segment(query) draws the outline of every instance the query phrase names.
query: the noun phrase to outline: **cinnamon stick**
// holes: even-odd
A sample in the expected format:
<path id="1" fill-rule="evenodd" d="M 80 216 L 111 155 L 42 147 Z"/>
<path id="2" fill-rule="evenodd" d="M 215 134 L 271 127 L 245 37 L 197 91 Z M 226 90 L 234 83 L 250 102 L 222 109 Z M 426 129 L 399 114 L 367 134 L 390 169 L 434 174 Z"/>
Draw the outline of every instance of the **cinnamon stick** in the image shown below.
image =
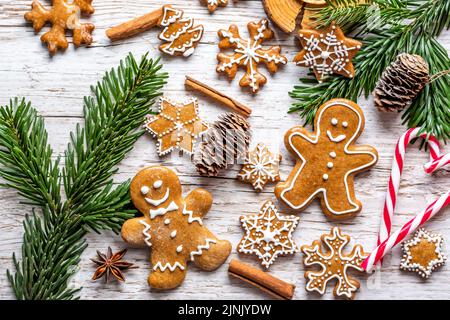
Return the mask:
<path id="1" fill-rule="evenodd" d="M 159 24 L 159 21 L 163 14 L 163 6 L 161 8 L 131 20 L 110 28 L 106 30 L 106 35 L 113 41 L 128 38 L 148 30 L 155 26 Z"/>
<path id="2" fill-rule="evenodd" d="M 190 88 L 201 92 L 207 96 L 221 103 L 231 109 L 237 112 L 245 117 L 249 117 L 252 111 L 250 108 L 221 92 L 189 76 L 186 76 L 185 85 Z"/>
<path id="3" fill-rule="evenodd" d="M 246 282 L 277 298 L 282 299 L 292 299 L 295 289 L 295 285 L 286 282 L 271 275 L 235 259 L 232 259 L 229 266 L 228 270 L 229 274 Z"/>

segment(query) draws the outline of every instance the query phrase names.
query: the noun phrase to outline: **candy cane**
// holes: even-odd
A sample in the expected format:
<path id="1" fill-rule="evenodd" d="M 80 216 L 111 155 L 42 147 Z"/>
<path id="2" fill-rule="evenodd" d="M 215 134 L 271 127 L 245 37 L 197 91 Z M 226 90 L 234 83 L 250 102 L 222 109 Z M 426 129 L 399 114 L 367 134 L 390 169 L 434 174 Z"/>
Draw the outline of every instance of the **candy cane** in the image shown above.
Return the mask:
<path id="1" fill-rule="evenodd" d="M 363 266 L 366 271 L 370 271 L 376 262 L 381 260 L 390 249 L 404 239 L 405 236 L 410 233 L 409 231 L 413 232 L 418 225 L 409 225 L 414 219 L 407 223 L 402 229 L 389 237 L 391 231 L 393 214 L 395 209 L 400 180 L 403 168 L 405 153 L 407 147 L 412 140 L 419 137 L 428 138 L 428 144 L 430 151 L 430 161 L 424 165 L 425 172 L 430 173 L 434 172 L 446 165 L 450 163 L 450 154 L 441 155 L 439 141 L 433 136 L 429 136 L 425 132 L 420 133 L 420 128 L 412 128 L 402 135 L 397 144 L 390 177 L 379 233 L 377 244 L 377 249 L 364 261 Z M 438 206 L 430 208 L 431 204 L 422 214 L 425 219 L 423 223 L 430 218 L 442 208 Z M 437 200 L 433 203 L 443 204 L 448 205 L 447 201 L 441 202 L 442 197 Z M 416 218 L 422 216 L 418 215 Z"/>

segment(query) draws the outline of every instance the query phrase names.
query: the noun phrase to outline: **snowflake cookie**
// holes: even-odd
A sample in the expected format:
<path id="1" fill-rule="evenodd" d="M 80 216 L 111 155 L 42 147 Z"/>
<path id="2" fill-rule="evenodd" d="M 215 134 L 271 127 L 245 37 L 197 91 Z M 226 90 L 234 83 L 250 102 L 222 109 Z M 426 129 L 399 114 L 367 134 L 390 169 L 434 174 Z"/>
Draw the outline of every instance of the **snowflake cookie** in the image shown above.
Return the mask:
<path id="1" fill-rule="evenodd" d="M 249 151 L 241 170 L 238 175 L 237 178 L 242 181 L 251 183 L 256 191 L 258 192 L 262 191 L 264 187 L 269 181 L 276 182 L 280 180 L 279 169 L 279 163 L 281 160 L 281 155 L 276 155 L 270 152 L 267 146 L 260 142 L 253 151 Z"/>
<path id="2" fill-rule="evenodd" d="M 176 148 L 188 154 L 192 154 L 196 140 L 208 129 L 207 124 L 200 119 L 198 115 L 198 103 L 195 98 L 189 99 L 184 103 L 175 103 L 164 97 L 160 99 L 160 105 L 159 112 L 156 116 L 150 115 L 144 125 L 144 128 L 151 133 L 154 137 L 158 139 L 157 146 L 157 151 L 160 157 L 169 153 Z"/>
<path id="3" fill-rule="evenodd" d="M 262 265 L 268 268 L 279 255 L 293 254 L 298 251 L 297 247 L 292 238 L 292 234 L 298 224 L 299 218 L 294 216 L 284 216 L 279 214 L 275 206 L 271 201 L 266 201 L 258 214 L 246 216 L 242 216 L 240 219 L 242 225 L 245 230 L 245 234 L 238 246 L 238 251 L 241 253 L 257 255 L 260 260 Z"/>
<path id="4" fill-rule="evenodd" d="M 216 69 L 218 73 L 225 73 L 231 81 L 235 77 L 239 66 L 246 69 L 246 73 L 241 79 L 239 83 L 241 87 L 251 87 L 253 93 L 258 92 L 261 86 L 267 82 L 266 77 L 258 71 L 258 65 L 264 62 L 271 73 L 275 73 L 278 69 L 278 65 L 287 63 L 286 57 L 280 54 L 281 50 L 280 46 L 275 46 L 268 48 L 263 48 L 261 43 L 273 37 L 273 32 L 268 26 L 268 22 L 265 18 L 257 23 L 250 22 L 247 26 L 250 37 L 248 40 L 241 38 L 237 25 L 231 25 L 228 30 L 219 30 L 218 34 L 220 38 L 219 49 L 233 49 L 235 53 L 231 54 L 218 53 L 217 58 L 219 63 Z"/>
<path id="5" fill-rule="evenodd" d="M 402 270 L 413 272 L 417 272 L 422 278 L 428 278 L 435 269 L 444 265 L 446 260 L 446 256 L 442 252 L 443 237 L 439 234 L 433 234 L 420 228 L 415 234 L 413 238 L 402 243 L 403 257 L 401 261 L 400 268 Z"/>
<path id="6" fill-rule="evenodd" d="M 324 76 L 335 73 L 346 77 L 353 78 L 355 71 L 351 61 L 353 58 L 362 47 L 362 43 L 353 39 L 345 37 L 339 26 L 333 24 L 326 28 L 321 30 L 316 30 L 304 29 L 300 30 L 298 36 L 302 46 L 303 50 L 297 54 L 294 60 L 298 66 L 311 67 L 318 81 L 321 82 Z"/>
<path id="7" fill-rule="evenodd" d="M 354 246 L 350 254 L 343 254 L 344 247 L 349 243 L 350 239 L 349 235 L 343 235 L 338 227 L 333 227 L 330 234 L 325 234 L 321 236 L 321 241 L 315 240 L 311 246 L 304 245 L 300 248 L 304 255 L 304 263 L 307 268 L 315 265 L 321 267 L 320 271 L 308 271 L 304 273 L 307 280 L 306 289 L 309 292 L 317 292 L 322 296 L 325 292 L 328 282 L 333 279 L 337 279 L 333 292 L 336 297 L 344 297 L 353 299 L 360 286 L 359 282 L 348 275 L 347 273 L 350 268 L 363 272 L 361 264 L 366 256 L 361 245 Z M 325 248 L 321 245 L 324 244 Z"/>
<path id="8" fill-rule="evenodd" d="M 212 13 L 220 6 L 220 7 L 224 7 L 227 6 L 228 2 L 228 0 L 201 0 L 202 3 L 207 6 L 208 10 Z"/>

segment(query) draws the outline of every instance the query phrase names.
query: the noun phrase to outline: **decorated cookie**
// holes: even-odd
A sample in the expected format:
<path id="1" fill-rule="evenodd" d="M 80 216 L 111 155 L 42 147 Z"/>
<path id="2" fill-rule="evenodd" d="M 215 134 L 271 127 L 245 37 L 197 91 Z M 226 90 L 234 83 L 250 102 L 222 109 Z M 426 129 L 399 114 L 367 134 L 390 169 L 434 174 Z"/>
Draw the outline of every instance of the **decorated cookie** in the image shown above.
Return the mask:
<path id="1" fill-rule="evenodd" d="M 256 191 L 260 192 L 269 181 L 275 182 L 280 180 L 279 169 L 279 163 L 281 160 L 281 155 L 271 153 L 266 145 L 260 142 L 253 151 L 249 151 L 244 161 L 242 168 L 237 177 L 240 181 L 251 183 Z"/>
<path id="2" fill-rule="evenodd" d="M 261 261 L 261 264 L 267 268 L 272 264 L 279 255 L 294 254 L 298 249 L 292 238 L 292 234 L 298 223 L 299 217 L 280 215 L 274 205 L 271 201 L 267 201 L 260 210 L 258 214 L 246 216 L 242 216 L 240 219 L 242 226 L 245 230 L 245 234 L 238 246 L 238 252 L 248 254 L 256 254 Z"/>
<path id="3" fill-rule="evenodd" d="M 355 71 L 352 62 L 353 58 L 362 47 L 362 43 L 353 39 L 346 37 L 338 25 L 332 24 L 328 27 L 320 30 L 303 29 L 299 31 L 298 36 L 303 50 L 297 54 L 294 60 L 298 66 L 311 67 L 318 81 L 321 82 L 323 77 L 330 74 L 339 74 L 345 77 L 353 78 Z"/>
<path id="4" fill-rule="evenodd" d="M 212 13 L 220 6 L 221 7 L 223 7 L 227 6 L 228 2 L 228 0 L 201 0 L 202 3 L 207 6 L 208 10 Z"/>
<path id="5" fill-rule="evenodd" d="M 400 268 L 402 270 L 418 273 L 422 278 L 428 278 L 434 270 L 444 265 L 447 257 L 442 252 L 443 237 L 439 234 L 432 234 L 422 228 L 417 231 L 412 239 L 402 243 L 403 257 L 401 261 Z"/>
<path id="6" fill-rule="evenodd" d="M 264 19 L 257 23 L 250 22 L 247 26 L 250 37 L 248 40 L 241 38 L 237 25 L 231 25 L 228 30 L 219 30 L 218 34 L 220 38 L 219 49 L 234 49 L 232 54 L 219 53 L 217 56 L 218 64 L 216 70 L 219 73 L 225 73 L 230 80 L 234 79 L 239 67 L 245 68 L 246 72 L 239 82 L 241 87 L 250 87 L 253 93 L 258 92 L 261 86 L 267 82 L 266 77 L 258 71 L 258 65 L 264 63 L 272 74 L 278 70 L 278 65 L 287 63 L 286 57 L 280 54 L 281 50 L 280 46 L 275 46 L 268 48 L 262 47 L 263 42 L 273 37 L 273 31 L 269 28 L 267 19 Z"/>
<path id="7" fill-rule="evenodd" d="M 195 48 L 202 37 L 204 29 L 202 25 L 194 25 L 194 19 L 182 17 L 184 13 L 182 10 L 174 8 L 169 5 L 163 6 L 163 15 L 159 22 L 160 26 L 164 27 L 159 36 L 160 40 L 166 41 L 166 43 L 160 45 L 159 49 L 165 53 L 174 56 L 182 56 L 187 57 L 193 54 Z"/>
<path id="8" fill-rule="evenodd" d="M 92 23 L 80 23 L 80 13 L 86 14 L 90 14 L 94 13 L 94 7 L 91 5 L 93 0 L 76 0 L 72 1 L 62 0 L 53 0 L 51 9 L 46 9 L 38 0 L 33 0 L 32 5 L 32 11 L 25 13 L 25 20 L 32 22 L 35 31 L 39 32 L 47 23 L 52 24 L 51 30 L 41 36 L 41 41 L 47 44 L 50 54 L 55 54 L 59 49 L 64 50 L 68 48 L 68 42 L 66 36 L 66 30 L 72 30 L 73 34 L 73 45 L 78 46 L 85 44 L 89 45 L 93 42 L 92 33 L 95 27 Z"/>
<path id="9" fill-rule="evenodd" d="M 173 102 L 166 98 L 161 98 L 159 112 L 156 116 L 149 115 L 145 123 L 144 128 L 152 134 L 152 136 L 158 139 L 157 146 L 157 151 L 159 156 L 163 156 L 175 149 L 178 149 L 188 154 L 192 154 L 196 140 L 208 129 L 207 124 L 200 119 L 198 113 L 198 103 L 195 98 L 189 99 L 183 103 L 179 103 Z"/>
<path id="10" fill-rule="evenodd" d="M 228 241 L 220 240 L 203 225 L 202 217 L 207 214 L 212 204 L 212 195 L 204 189 L 194 189 L 186 198 L 182 198 L 182 190 L 180 182 L 175 172 L 166 167 L 156 166 L 143 169 L 135 176 L 131 183 L 130 190 L 132 202 L 144 216 L 127 220 L 122 227 L 122 238 L 131 245 L 151 247 L 150 261 L 154 268 L 147 281 L 151 287 L 159 289 L 169 289 L 174 288 L 181 284 L 187 274 L 187 261 L 192 261 L 195 265 L 204 270 L 211 271 L 222 265 L 230 254 L 231 246 Z"/>
<path id="11" fill-rule="evenodd" d="M 354 175 L 371 167 L 376 164 L 378 157 L 376 149 L 370 146 L 362 145 L 354 145 L 364 128 L 365 119 L 362 111 L 357 104 L 345 99 L 333 99 L 321 106 L 316 114 L 314 124 L 315 132 L 309 132 L 306 128 L 299 126 L 291 128 L 285 135 L 285 145 L 290 152 L 298 158 L 296 165 L 286 181 L 278 184 L 275 189 L 275 196 L 295 210 L 303 210 L 316 198 L 320 198 L 323 212 L 330 218 L 342 219 L 352 217 L 361 211 L 363 205 L 355 198 L 354 183 Z"/>
<path id="12" fill-rule="evenodd" d="M 321 267 L 319 271 L 308 271 L 304 273 L 307 280 L 306 289 L 309 292 L 317 292 L 321 295 L 323 295 L 330 280 L 335 279 L 336 283 L 333 292 L 336 297 L 345 297 L 349 299 L 353 299 L 357 290 L 359 289 L 360 283 L 356 280 L 348 275 L 349 270 L 352 269 L 363 272 L 364 271 L 361 267 L 362 262 L 366 256 L 361 245 L 354 246 L 350 254 L 346 254 L 343 252 L 350 239 L 349 235 L 343 235 L 338 227 L 333 227 L 330 234 L 321 235 L 321 241 L 315 240 L 311 246 L 304 245 L 300 248 L 304 255 L 304 263 L 306 267 L 315 266 Z"/>

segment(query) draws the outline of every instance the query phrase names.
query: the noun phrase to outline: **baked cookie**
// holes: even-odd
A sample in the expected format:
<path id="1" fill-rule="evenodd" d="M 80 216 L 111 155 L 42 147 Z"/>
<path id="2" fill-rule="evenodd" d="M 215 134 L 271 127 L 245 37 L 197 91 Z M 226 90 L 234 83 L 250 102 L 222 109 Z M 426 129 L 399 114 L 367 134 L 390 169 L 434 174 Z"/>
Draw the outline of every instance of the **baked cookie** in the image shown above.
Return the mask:
<path id="1" fill-rule="evenodd" d="M 278 184 L 275 188 L 275 196 L 295 210 L 303 210 L 316 198 L 320 198 L 323 212 L 330 218 L 342 219 L 353 217 L 362 210 L 361 202 L 356 199 L 354 188 L 354 175 L 375 165 L 378 159 L 378 154 L 375 148 L 365 145 L 354 145 L 364 128 L 365 119 L 362 111 L 358 105 L 346 99 L 333 99 L 321 106 L 316 114 L 314 124 L 315 132 L 309 132 L 306 128 L 299 126 L 291 128 L 285 135 L 285 144 L 288 150 L 299 159 L 286 181 Z"/>
<path id="2" fill-rule="evenodd" d="M 192 191 L 186 198 L 182 198 L 182 188 L 176 173 L 167 167 L 159 166 L 144 168 L 132 180 L 130 188 L 131 198 L 133 203 L 144 216 L 128 220 L 124 223 L 121 234 L 124 240 L 132 246 L 147 246 L 152 248 L 150 258 L 153 268 L 148 280 L 149 286 L 159 289 L 170 289 L 179 286 L 185 278 L 187 270 L 187 262 L 191 261 L 201 269 L 209 271 L 216 269 L 225 262 L 231 251 L 231 245 L 228 241 L 220 240 L 203 225 L 202 217 L 208 212 L 212 204 L 212 196 L 208 191 L 199 188 Z"/>

